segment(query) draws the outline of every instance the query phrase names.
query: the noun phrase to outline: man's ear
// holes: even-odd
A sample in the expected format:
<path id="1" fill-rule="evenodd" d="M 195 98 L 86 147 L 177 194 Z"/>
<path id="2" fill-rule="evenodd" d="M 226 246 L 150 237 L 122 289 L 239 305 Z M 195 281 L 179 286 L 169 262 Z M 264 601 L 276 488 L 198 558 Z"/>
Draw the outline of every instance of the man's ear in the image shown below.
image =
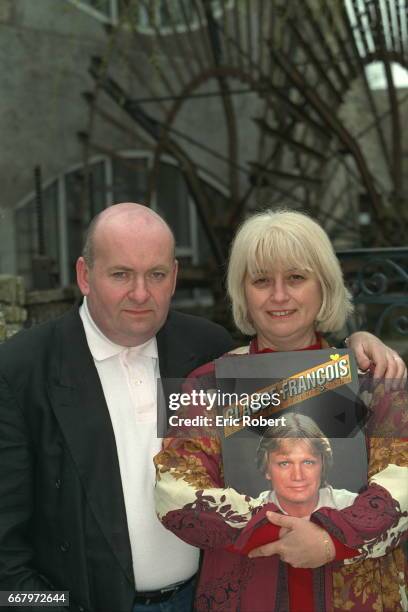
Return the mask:
<path id="1" fill-rule="evenodd" d="M 80 290 L 83 295 L 86 296 L 89 294 L 89 270 L 87 264 L 82 256 L 77 259 L 76 266 L 77 283 Z"/>
<path id="2" fill-rule="evenodd" d="M 179 264 L 177 259 L 175 259 L 174 262 L 173 274 L 174 274 L 173 282 L 172 295 L 173 297 L 176 287 L 178 271 Z"/>

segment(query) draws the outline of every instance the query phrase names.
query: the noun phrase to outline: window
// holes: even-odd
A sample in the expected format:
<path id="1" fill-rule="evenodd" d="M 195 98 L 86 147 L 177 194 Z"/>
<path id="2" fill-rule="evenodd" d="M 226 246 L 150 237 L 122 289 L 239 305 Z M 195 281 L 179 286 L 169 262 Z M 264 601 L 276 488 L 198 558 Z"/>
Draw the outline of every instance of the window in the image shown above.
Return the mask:
<path id="1" fill-rule="evenodd" d="M 28 288 L 32 286 L 33 264 L 33 258 L 39 254 L 39 217 L 35 197 L 31 196 L 24 206 L 15 210 L 16 259 L 18 274 L 22 275 Z M 44 244 L 45 254 L 51 258 L 52 263 L 51 272 L 56 282 L 59 278 L 60 253 L 59 236 L 59 218 L 57 202 L 57 181 L 54 181 L 44 189 L 42 195 L 43 227 Z"/>
<path id="2" fill-rule="evenodd" d="M 149 174 L 153 161 L 152 154 L 130 152 L 119 157 L 94 159 L 88 168 L 89 176 L 86 181 L 84 167 L 73 168 L 46 186 L 43 191 L 43 212 L 46 255 L 52 258 L 55 284 L 63 286 L 75 282 L 75 263 L 82 247 L 84 230 L 93 216 L 114 202 L 134 201 L 145 202 L 147 198 Z M 173 160 L 165 157 L 160 163 L 156 182 L 157 188 L 151 207 L 164 217 L 174 232 L 176 240 L 176 255 L 182 263 L 194 265 L 207 262 L 211 252 L 203 229 L 200 223 L 183 174 Z M 15 211 L 16 243 L 16 272 L 24 276 L 28 288 L 32 288 L 32 258 L 38 251 L 38 222 L 34 195 L 30 194 Z M 207 178 L 201 177 L 202 188 L 210 194 L 212 207 L 211 218 L 217 220 L 217 215 L 225 213 L 228 203 L 227 196 L 213 183 L 209 183 Z M 185 290 L 179 294 L 193 300 L 199 293 Z"/>
<path id="3" fill-rule="evenodd" d="M 181 172 L 177 166 L 166 164 L 161 164 L 158 176 L 157 203 L 156 209 L 172 228 L 175 234 L 178 257 L 186 257 L 192 260 L 195 259 L 192 247 L 192 236 L 191 215 L 192 215 L 187 186 L 184 178 Z"/>
<path id="4" fill-rule="evenodd" d="M 75 282 L 75 263 L 82 247 L 84 229 L 88 224 L 91 218 L 103 210 L 106 205 L 106 186 L 105 169 L 103 161 L 92 164 L 89 170 L 89 176 L 88 183 L 85 179 L 85 175 L 83 169 L 77 169 L 66 174 L 63 184 L 64 192 L 64 201 L 66 224 L 67 256 L 68 260 L 69 278 L 69 282 Z"/>
<path id="5" fill-rule="evenodd" d="M 112 161 L 112 180 L 113 202 L 124 202 L 128 201 L 137 202 L 144 202 L 148 191 L 148 160 L 145 158 L 134 158 L 129 157 L 125 158 L 117 158 Z"/>
<path id="6" fill-rule="evenodd" d="M 166 0 L 157 0 L 154 2 L 134 1 L 129 3 L 130 9 L 127 9 L 123 0 L 119 9 L 119 15 L 125 17 L 128 15 L 132 15 L 141 30 L 146 32 L 151 31 L 156 27 L 162 30 L 175 27 L 179 28 L 184 27 L 187 22 L 192 27 L 197 19 L 192 2 L 178 1 L 170 3 Z"/>
<path id="7" fill-rule="evenodd" d="M 106 22 L 110 22 L 115 25 L 119 22 L 123 23 L 127 21 L 144 33 L 153 33 L 157 27 L 165 34 L 171 32 L 175 27 L 178 32 L 186 29 L 186 23 L 189 27 L 198 28 L 201 20 L 197 12 L 197 5 L 190 0 L 68 0 L 74 5 L 92 15 L 96 18 Z M 217 18 L 221 16 L 223 10 L 229 9 L 235 0 L 210 0 L 214 16 Z"/>
<path id="8" fill-rule="evenodd" d="M 55 180 L 48 188 L 43 191 L 43 219 L 44 241 L 45 253 L 52 259 L 52 272 L 54 277 L 58 277 L 59 261 L 59 221 L 58 200 L 57 183 Z"/>
<path id="9" fill-rule="evenodd" d="M 24 277 L 26 283 L 29 287 L 32 271 L 32 261 L 35 254 L 38 253 L 37 240 L 37 217 L 35 207 L 35 199 L 30 199 L 25 206 L 15 211 L 15 226 L 17 262 L 17 267 L 18 273 Z"/>
<path id="10" fill-rule="evenodd" d="M 117 0 L 68 0 L 77 7 L 83 10 L 94 17 L 101 20 L 105 22 L 115 22 L 117 18 Z"/>

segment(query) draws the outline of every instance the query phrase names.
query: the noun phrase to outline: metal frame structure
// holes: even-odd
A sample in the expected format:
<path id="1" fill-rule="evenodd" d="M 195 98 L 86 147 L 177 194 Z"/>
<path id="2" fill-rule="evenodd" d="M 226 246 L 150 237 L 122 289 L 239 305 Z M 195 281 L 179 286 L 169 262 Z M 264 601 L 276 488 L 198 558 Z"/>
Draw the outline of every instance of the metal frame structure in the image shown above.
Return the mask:
<path id="1" fill-rule="evenodd" d="M 130 123 L 136 142 L 148 143 L 154 154 L 155 161 L 150 178 L 150 198 L 153 192 L 159 159 L 164 153 L 173 157 L 180 165 L 211 248 L 215 266 L 221 272 L 213 277 L 218 284 L 232 234 L 246 213 L 258 205 L 286 205 L 306 210 L 319 219 L 333 239 L 346 235 L 357 245 L 363 236 L 370 247 L 390 247 L 403 245 L 408 221 L 406 176 L 402 113 L 407 109 L 408 96 L 398 91 L 394 80 L 392 67 L 395 62 L 408 70 L 408 0 L 238 0 L 221 4 L 221 13 L 214 14 L 211 0 L 167 0 L 169 16 L 175 1 L 184 18 L 182 33 L 178 22 L 168 27 L 165 36 L 157 26 L 149 38 L 141 34 L 131 17 L 136 2 L 148 9 L 148 0 L 123 0 L 124 9 L 121 21 L 107 28 L 107 54 L 93 59 L 90 66 L 95 88 L 84 95 L 90 107 L 88 131 L 81 134 L 86 157 L 99 152 L 109 153 L 109 148 L 96 141 L 94 127 L 97 121 L 108 122 L 113 129 L 128 133 Z M 216 144 L 209 145 L 201 132 L 187 133 L 179 120 L 186 106 L 206 97 L 219 100 L 219 118 L 225 133 Z M 197 152 L 204 153 L 223 167 L 226 188 L 230 195 L 228 209 L 213 212 L 208 197 L 201 188 L 198 173 L 201 166 Z M 255 145 L 248 156 L 242 119 L 237 110 L 237 101 L 243 95 L 250 96 L 253 103 L 252 127 Z M 375 61 L 383 64 L 388 89 L 381 100 L 371 89 L 366 68 Z M 344 112 L 350 93 L 356 86 L 364 107 L 364 121 L 350 122 Z M 141 85 L 143 96 L 136 98 L 129 93 L 126 83 L 112 68 L 119 58 L 128 77 Z M 364 200 L 370 224 L 361 228 L 359 224 L 360 200 Z M 187 15 L 186 1 L 195 12 L 195 29 Z M 146 66 L 136 61 L 134 53 L 146 58 Z"/>

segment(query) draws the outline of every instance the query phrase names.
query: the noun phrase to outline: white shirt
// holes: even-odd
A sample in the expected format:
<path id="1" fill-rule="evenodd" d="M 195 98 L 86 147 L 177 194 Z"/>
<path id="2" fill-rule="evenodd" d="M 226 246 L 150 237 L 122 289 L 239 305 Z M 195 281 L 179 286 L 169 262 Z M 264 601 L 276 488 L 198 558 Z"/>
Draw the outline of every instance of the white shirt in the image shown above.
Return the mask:
<path id="1" fill-rule="evenodd" d="M 141 591 L 157 590 L 190 578 L 198 569 L 199 553 L 198 549 L 185 543 L 163 527 L 156 515 L 154 501 L 155 472 L 153 458 L 161 449 L 162 439 L 157 437 L 157 382 L 160 377 L 156 337 L 137 347 L 123 347 L 112 342 L 103 334 L 92 320 L 85 297 L 80 312 L 89 348 L 99 376 L 110 415 L 116 442 L 131 547 L 136 590 Z"/>
<path id="2" fill-rule="evenodd" d="M 335 489 L 329 485 L 319 489 L 319 499 L 312 513 L 323 507 L 327 507 L 339 510 L 343 509 L 352 505 L 358 494 L 344 489 Z M 264 492 L 260 495 L 265 495 L 265 501 L 272 502 L 285 514 L 288 514 L 281 506 L 276 495 L 275 491 L 270 491 Z M 303 518 L 309 519 L 311 515 L 309 515 Z"/>

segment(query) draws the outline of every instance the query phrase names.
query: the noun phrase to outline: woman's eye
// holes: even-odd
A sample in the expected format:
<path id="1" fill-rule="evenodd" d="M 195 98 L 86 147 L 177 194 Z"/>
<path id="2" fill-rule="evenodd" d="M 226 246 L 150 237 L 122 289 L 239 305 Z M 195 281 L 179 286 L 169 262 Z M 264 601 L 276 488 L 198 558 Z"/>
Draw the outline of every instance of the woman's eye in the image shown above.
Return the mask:
<path id="1" fill-rule="evenodd" d="M 256 278 L 252 281 L 255 286 L 261 286 L 267 283 L 268 281 L 269 280 L 265 277 L 259 277 L 257 278 Z"/>
<path id="2" fill-rule="evenodd" d="M 303 275 L 299 274 L 293 274 L 289 276 L 290 280 L 295 281 L 295 282 L 305 280 L 305 277 Z"/>

